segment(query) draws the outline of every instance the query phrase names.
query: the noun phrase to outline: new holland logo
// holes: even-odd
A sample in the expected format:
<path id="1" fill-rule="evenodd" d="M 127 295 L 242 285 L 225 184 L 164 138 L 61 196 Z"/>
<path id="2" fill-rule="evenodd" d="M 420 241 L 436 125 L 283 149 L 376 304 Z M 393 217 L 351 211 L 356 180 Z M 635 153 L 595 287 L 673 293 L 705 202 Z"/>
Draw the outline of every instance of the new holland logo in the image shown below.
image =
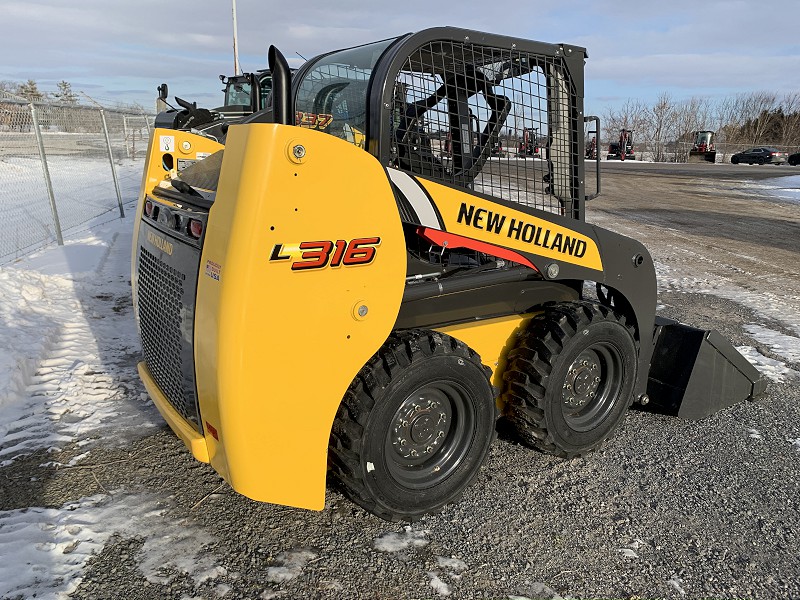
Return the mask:
<path id="1" fill-rule="evenodd" d="M 147 236 L 147 241 L 157 248 L 169 255 L 172 255 L 173 251 L 173 244 L 165 239 L 161 237 L 150 231 L 148 231 Z"/>
<path id="2" fill-rule="evenodd" d="M 363 265 L 371 263 L 374 259 L 381 241 L 380 237 L 368 237 L 349 240 L 335 240 L 307 241 L 296 244 L 275 244 L 270 256 L 270 262 L 291 261 L 291 270 L 295 271 L 333 267 Z"/>

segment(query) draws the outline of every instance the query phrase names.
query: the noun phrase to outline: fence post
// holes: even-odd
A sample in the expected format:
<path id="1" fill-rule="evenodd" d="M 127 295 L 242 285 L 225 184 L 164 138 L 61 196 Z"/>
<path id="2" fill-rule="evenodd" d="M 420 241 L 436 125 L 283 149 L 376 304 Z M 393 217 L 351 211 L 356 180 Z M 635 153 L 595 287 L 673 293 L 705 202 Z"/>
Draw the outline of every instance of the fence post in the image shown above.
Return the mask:
<path id="1" fill-rule="evenodd" d="M 118 200 L 118 204 L 121 218 L 125 217 L 121 194 L 113 157 L 113 155 L 107 123 L 104 111 L 101 107 L 99 110 L 102 122 L 107 145 L 108 152 L 112 174 Z"/>
<path id="2" fill-rule="evenodd" d="M 63 239 L 51 178 L 49 172 L 44 145 L 38 121 L 37 112 L 34 103 L 30 102 L 29 104 L 31 112 L 32 120 L 45 181 L 48 193 L 52 216 L 58 245 L 63 245 Z"/>
<path id="3" fill-rule="evenodd" d="M 128 159 L 132 158 L 131 149 L 129 143 L 129 136 L 127 124 L 127 115 L 123 114 L 122 116 L 123 122 L 123 135 L 125 143 L 126 151 Z M 135 150 L 135 144 L 134 146 L 134 152 Z"/>

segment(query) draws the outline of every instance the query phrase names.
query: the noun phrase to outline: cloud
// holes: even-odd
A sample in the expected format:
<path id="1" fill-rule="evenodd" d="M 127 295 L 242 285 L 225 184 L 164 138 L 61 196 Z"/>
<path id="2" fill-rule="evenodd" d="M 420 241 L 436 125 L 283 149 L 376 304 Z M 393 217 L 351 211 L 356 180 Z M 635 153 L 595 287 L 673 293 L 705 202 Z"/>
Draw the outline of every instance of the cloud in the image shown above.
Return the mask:
<path id="1" fill-rule="evenodd" d="M 475 0 L 447 1 L 409 0 L 401 5 L 385 3 L 364 4 L 362 0 L 308 1 L 301 3 L 265 3 L 258 0 L 237 0 L 240 63 L 247 71 L 265 67 L 268 45 L 274 44 L 297 65 L 296 52 L 306 57 L 434 26 L 449 25 L 550 42 L 562 42 L 587 47 L 586 109 L 598 110 L 612 98 L 640 98 L 647 102 L 663 90 L 679 96 L 731 94 L 763 90 L 800 90 L 799 45 L 796 30 L 800 17 L 800 3 L 788 2 L 770 7 L 740 0 L 672 0 L 668 3 L 564 0 L 556 4 Z M 132 101 L 151 106 L 157 85 L 166 80 L 173 92 L 187 98 L 216 105 L 221 98 L 218 74 L 232 72 L 232 4 L 223 0 L 197 0 L 190 5 L 165 5 L 162 1 L 112 2 L 97 0 L 66 3 L 61 0 L 6 0 L 3 5 L 5 28 L 0 42 L 0 80 L 70 81 L 75 89 L 92 86 L 100 95 L 118 97 L 130 92 Z"/>

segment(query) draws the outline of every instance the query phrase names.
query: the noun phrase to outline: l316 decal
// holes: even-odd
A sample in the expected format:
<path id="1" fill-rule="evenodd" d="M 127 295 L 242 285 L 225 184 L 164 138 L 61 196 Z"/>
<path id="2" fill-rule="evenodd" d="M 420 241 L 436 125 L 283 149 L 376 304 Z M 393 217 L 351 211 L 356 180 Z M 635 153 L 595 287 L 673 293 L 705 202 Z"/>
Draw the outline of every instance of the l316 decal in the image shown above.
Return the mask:
<path id="1" fill-rule="evenodd" d="M 381 241 L 380 237 L 367 237 L 348 240 L 335 240 L 306 241 L 298 244 L 275 244 L 270 256 L 270 262 L 290 261 L 291 267 L 293 271 L 345 266 L 364 265 L 371 263 L 374 259 Z"/>

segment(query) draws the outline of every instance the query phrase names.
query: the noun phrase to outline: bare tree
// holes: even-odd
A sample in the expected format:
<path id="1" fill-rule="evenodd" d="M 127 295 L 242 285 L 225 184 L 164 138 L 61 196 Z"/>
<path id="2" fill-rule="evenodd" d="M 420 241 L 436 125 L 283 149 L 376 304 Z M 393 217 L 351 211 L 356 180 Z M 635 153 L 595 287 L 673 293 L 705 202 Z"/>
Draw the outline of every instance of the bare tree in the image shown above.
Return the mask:
<path id="1" fill-rule="evenodd" d="M 757 145 L 770 140 L 765 140 L 765 135 L 772 125 L 775 118 L 775 112 L 777 105 L 777 98 L 774 93 L 766 92 L 754 92 L 740 96 L 741 101 L 740 108 L 743 121 L 743 136 L 748 144 Z"/>
<path id="2" fill-rule="evenodd" d="M 648 109 L 646 131 L 641 132 L 652 142 L 651 149 L 653 160 L 657 162 L 665 162 L 668 158 L 666 150 L 668 142 L 674 128 L 676 109 L 674 101 L 668 92 L 662 92 L 653 106 Z"/>
<path id="3" fill-rule="evenodd" d="M 643 140 L 647 139 L 647 116 L 648 108 L 641 100 L 628 99 L 618 111 L 612 108 L 607 108 L 604 116 L 606 137 L 607 141 L 616 141 L 619 136 L 620 130 L 625 129 L 637 132 L 637 138 Z"/>
<path id="4" fill-rule="evenodd" d="M 676 162 L 687 162 L 691 144 L 694 139 L 694 132 L 707 129 L 711 121 L 711 107 L 708 99 L 704 98 L 693 97 L 675 106 L 675 113 L 673 134 L 676 141 Z"/>
<path id="5" fill-rule="evenodd" d="M 780 144 L 787 146 L 796 146 L 800 145 L 800 92 L 786 93 L 780 102 L 782 117 L 780 124 Z"/>

